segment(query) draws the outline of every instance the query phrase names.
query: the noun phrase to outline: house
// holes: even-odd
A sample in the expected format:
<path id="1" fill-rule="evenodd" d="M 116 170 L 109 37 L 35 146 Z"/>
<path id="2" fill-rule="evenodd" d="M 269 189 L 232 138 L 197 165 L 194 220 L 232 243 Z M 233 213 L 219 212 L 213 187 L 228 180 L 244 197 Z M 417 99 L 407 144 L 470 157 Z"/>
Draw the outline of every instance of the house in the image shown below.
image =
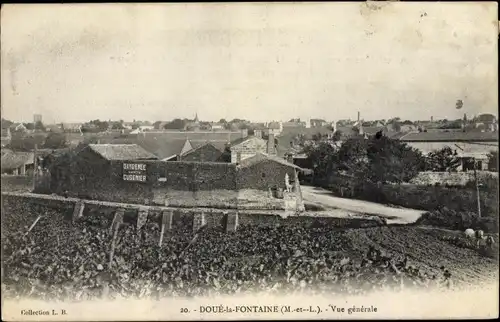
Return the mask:
<path id="1" fill-rule="evenodd" d="M 281 122 L 271 122 L 267 124 L 266 125 L 265 134 L 267 135 L 272 134 L 276 136 L 280 134 L 283 130 L 283 123 Z"/>
<path id="2" fill-rule="evenodd" d="M 148 169 L 145 163 L 149 161 L 159 160 L 156 156 L 135 144 L 89 144 L 78 151 L 69 163 L 59 159 L 60 164 L 51 171 L 50 190 L 55 193 L 61 193 L 67 190 L 73 196 L 90 199 L 95 199 L 101 197 L 103 190 L 107 196 L 101 200 L 109 201 L 120 200 L 129 194 L 131 199 L 142 191 L 139 191 L 147 181 Z M 134 185 L 138 183 L 142 186 Z"/>
<path id="3" fill-rule="evenodd" d="M 22 123 L 13 123 L 10 127 L 10 131 L 13 132 L 27 132 L 27 127 Z"/>
<path id="4" fill-rule="evenodd" d="M 87 148 L 93 153 L 98 155 L 102 158 L 110 161 L 127 160 L 156 160 L 159 158 L 136 144 L 89 144 Z"/>
<path id="5" fill-rule="evenodd" d="M 406 143 L 410 146 L 418 149 L 425 154 L 448 147 L 457 152 L 458 157 L 462 158 L 462 165 L 461 169 L 465 171 L 470 170 L 470 162 L 474 159 L 478 161 L 480 169 L 488 170 L 488 154 L 492 151 L 498 151 L 498 135 L 494 132 L 451 131 L 443 132 L 429 132 L 409 133 L 399 138 L 402 141 Z"/>
<path id="6" fill-rule="evenodd" d="M 183 138 L 167 138 L 161 135 L 157 136 L 149 135 L 145 136 L 141 134 L 136 136 L 127 136 L 119 138 L 101 139 L 101 143 L 106 142 L 112 144 L 136 144 L 145 150 L 154 155 L 160 160 L 167 161 L 176 161 L 181 154 L 193 149 L 191 142 L 187 139 Z"/>
<path id="7" fill-rule="evenodd" d="M 285 178 L 288 174 L 290 184 L 295 185 L 295 189 L 299 188 L 298 194 L 300 191 L 298 175 L 301 171 L 306 172 L 308 171 L 288 162 L 282 158 L 261 153 L 257 153 L 256 155 L 243 160 L 237 165 L 238 173 L 238 181 L 237 185 L 239 189 L 244 189 L 248 188 L 261 190 L 278 189 L 286 189 Z"/>
<path id="8" fill-rule="evenodd" d="M 7 151 L 1 155 L 1 173 L 11 175 L 26 175 L 33 171 L 34 167 L 34 152 L 21 152 Z"/>
<path id="9" fill-rule="evenodd" d="M 225 129 L 225 125 L 222 123 L 211 123 L 210 126 L 210 130 L 215 131 L 223 130 Z"/>
<path id="10" fill-rule="evenodd" d="M 211 143 L 208 142 L 204 144 L 180 154 L 178 160 L 179 161 L 202 162 L 221 162 L 221 157 L 223 152 Z"/>
<path id="11" fill-rule="evenodd" d="M 55 124 L 48 124 L 50 125 L 45 125 L 45 131 L 51 133 L 62 133 L 63 131 L 60 126 L 59 126 Z"/>
<path id="12" fill-rule="evenodd" d="M 482 114 L 475 117 L 472 121 L 474 127 L 484 131 L 491 131 L 493 132 L 498 131 L 498 123 L 497 119 L 494 115 L 490 114 Z"/>
<path id="13" fill-rule="evenodd" d="M 62 127 L 63 132 L 72 133 L 81 133 L 83 124 L 81 123 L 62 123 L 61 129 Z"/>
<path id="14" fill-rule="evenodd" d="M 154 129 L 154 126 L 148 125 L 142 125 L 137 128 L 142 132 L 155 130 Z"/>
<path id="15" fill-rule="evenodd" d="M 2 128 L 1 131 L 1 147 L 4 147 L 10 144 L 12 137 L 10 128 Z"/>
<path id="16" fill-rule="evenodd" d="M 185 131 L 167 130 L 165 131 L 153 131 L 145 132 L 134 135 L 127 135 L 116 138 L 101 138 L 101 143 L 126 144 L 137 144 L 146 150 L 156 155 L 160 160 L 169 161 L 174 161 L 178 160 L 180 156 L 191 150 L 209 143 L 222 152 L 232 142 L 248 136 L 248 130 L 243 130 L 234 132 L 224 131 Z"/>
<path id="17" fill-rule="evenodd" d="M 301 122 L 301 120 L 299 119 L 293 119 L 288 122 L 282 122 L 282 126 L 283 130 L 288 129 L 301 128 L 305 128 L 306 126 L 306 122 Z"/>
<path id="18" fill-rule="evenodd" d="M 311 128 L 318 127 L 323 127 L 329 124 L 328 123 L 328 122 L 322 119 L 311 119 L 310 122 L 310 126 Z"/>
<path id="19" fill-rule="evenodd" d="M 270 155 L 276 155 L 276 141 L 274 136 L 271 132 L 268 136 L 267 140 L 257 136 L 252 136 L 240 139 L 232 142 L 230 147 L 231 153 L 231 163 L 239 164 L 241 161 L 254 156 L 259 153 L 264 153 Z"/>

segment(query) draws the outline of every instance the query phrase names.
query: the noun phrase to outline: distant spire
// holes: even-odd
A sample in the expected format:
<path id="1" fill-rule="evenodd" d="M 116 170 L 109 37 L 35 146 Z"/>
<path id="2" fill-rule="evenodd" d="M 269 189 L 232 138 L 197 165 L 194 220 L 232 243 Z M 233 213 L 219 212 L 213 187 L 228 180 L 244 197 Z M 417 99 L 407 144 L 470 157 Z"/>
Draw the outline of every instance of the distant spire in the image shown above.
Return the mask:
<path id="1" fill-rule="evenodd" d="M 198 117 L 196 112 L 194 122 L 198 122 Z"/>

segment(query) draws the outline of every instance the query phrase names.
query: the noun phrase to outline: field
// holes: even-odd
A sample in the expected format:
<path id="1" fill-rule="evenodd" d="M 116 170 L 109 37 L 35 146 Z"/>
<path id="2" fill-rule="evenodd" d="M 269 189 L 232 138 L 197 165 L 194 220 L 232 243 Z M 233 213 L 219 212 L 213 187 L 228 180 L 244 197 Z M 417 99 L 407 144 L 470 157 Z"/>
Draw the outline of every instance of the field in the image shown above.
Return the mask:
<path id="1" fill-rule="evenodd" d="M 115 233 L 109 229 L 112 219 L 98 212 L 88 214 L 76 222 L 71 222 L 71 209 L 63 211 L 23 203 L 5 206 L 2 212 L 3 292 L 9 298 L 27 297 L 42 299 L 65 299 L 82 300 L 105 296 L 116 297 L 144 297 L 198 296 L 220 294 L 243 294 L 257 291 L 280 292 L 294 292 L 306 289 L 320 293 L 339 294 L 362 294 L 375 289 L 428 288 L 450 286 L 450 275 L 455 287 L 478 283 L 497 277 L 497 259 L 494 255 L 498 248 L 488 253 L 475 248 L 454 232 L 415 226 L 392 226 L 357 229 L 336 228 L 323 225 L 306 225 L 296 221 L 284 221 L 280 225 L 240 226 L 237 232 L 227 233 L 217 229 L 206 229 L 195 234 L 185 224 L 177 223 L 174 231 L 166 234 L 161 248 L 159 244 L 159 226 L 149 221 L 142 230 L 136 231 L 135 226 L 123 223 Z M 43 216 L 29 233 L 25 235 L 29 227 L 39 215 Z M 379 255 L 368 254 L 371 245 Z"/>

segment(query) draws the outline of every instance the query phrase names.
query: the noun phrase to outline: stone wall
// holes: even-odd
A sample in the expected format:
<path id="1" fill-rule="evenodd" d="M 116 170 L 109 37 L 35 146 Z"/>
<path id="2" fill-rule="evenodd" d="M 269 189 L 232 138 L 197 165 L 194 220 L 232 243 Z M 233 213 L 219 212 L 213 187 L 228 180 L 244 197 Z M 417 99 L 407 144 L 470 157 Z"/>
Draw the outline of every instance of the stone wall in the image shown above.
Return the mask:
<path id="1" fill-rule="evenodd" d="M 441 185 L 464 186 L 468 183 L 475 180 L 473 170 L 468 172 L 422 172 L 418 174 L 415 178 L 411 180 L 410 184 L 425 185 L 434 185 L 437 183 Z M 494 172 L 478 171 L 478 178 L 480 183 L 489 177 L 498 178 L 498 173 Z"/>
<path id="2" fill-rule="evenodd" d="M 176 161 L 172 162 L 152 161 L 142 161 L 132 162 L 146 165 L 146 182 L 133 182 L 123 180 L 123 161 L 107 161 L 90 154 L 85 153 L 71 163 L 70 171 L 63 170 L 60 174 L 52 176 L 51 190 L 43 192 L 61 194 L 67 190 L 69 196 L 88 199 L 129 203 L 167 205 L 178 207 L 194 207 L 235 208 L 242 204 L 244 209 L 284 209 L 284 199 L 268 198 L 269 189 L 285 189 L 285 174 L 288 173 L 291 184 L 296 177 L 294 169 L 273 161 L 264 161 L 249 167 L 238 169 L 235 164 L 227 163 L 215 163 Z M 298 194 L 290 193 L 288 199 L 297 199 Z M 68 177 L 69 172 L 69 180 L 58 180 L 64 176 Z M 299 188 L 294 187 L 294 193 Z"/>
<path id="3" fill-rule="evenodd" d="M 238 189 L 258 189 L 266 191 L 271 188 L 278 188 L 285 189 L 285 174 L 288 173 L 290 182 L 293 182 L 295 177 L 295 172 L 294 168 L 269 160 L 268 161 L 264 161 L 249 167 L 241 168 L 239 171 L 237 178 L 237 185 Z"/>
<path id="4" fill-rule="evenodd" d="M 259 137 L 254 137 L 238 145 L 233 146 L 231 149 L 231 163 L 238 163 L 238 154 L 242 155 L 241 156 L 241 160 L 254 156 L 259 152 L 264 153 L 266 152 L 267 142 Z"/>

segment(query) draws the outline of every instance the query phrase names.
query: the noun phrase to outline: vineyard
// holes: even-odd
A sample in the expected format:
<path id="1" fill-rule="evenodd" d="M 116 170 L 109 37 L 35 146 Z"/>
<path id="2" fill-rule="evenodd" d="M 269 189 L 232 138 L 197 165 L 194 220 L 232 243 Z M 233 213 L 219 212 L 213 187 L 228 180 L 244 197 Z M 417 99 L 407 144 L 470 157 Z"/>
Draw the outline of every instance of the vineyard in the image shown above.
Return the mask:
<path id="1" fill-rule="evenodd" d="M 2 290 L 7 298 L 69 299 L 78 301 L 99 298 L 194 296 L 252 293 L 258 291 L 294 293 L 313 290 L 317 293 L 342 294 L 364 294 L 370 290 L 411 288 L 458 287 L 491 278 L 497 279 L 497 249 L 487 253 L 467 242 L 461 234 L 440 229 L 412 226 L 393 226 L 350 229 L 305 224 L 293 221 L 273 226 L 240 226 L 236 232 L 228 233 L 215 228 L 207 228 L 196 234 L 181 224 L 163 238 L 162 247 L 158 245 L 160 230 L 158 224 L 149 222 L 139 231 L 131 224 L 121 224 L 115 237 L 110 228 L 112 219 L 94 212 L 73 223 L 70 212 L 25 204 L 17 204 L 2 211 L 2 249 L 3 263 Z M 42 218 L 27 232 L 40 214 Z"/>

